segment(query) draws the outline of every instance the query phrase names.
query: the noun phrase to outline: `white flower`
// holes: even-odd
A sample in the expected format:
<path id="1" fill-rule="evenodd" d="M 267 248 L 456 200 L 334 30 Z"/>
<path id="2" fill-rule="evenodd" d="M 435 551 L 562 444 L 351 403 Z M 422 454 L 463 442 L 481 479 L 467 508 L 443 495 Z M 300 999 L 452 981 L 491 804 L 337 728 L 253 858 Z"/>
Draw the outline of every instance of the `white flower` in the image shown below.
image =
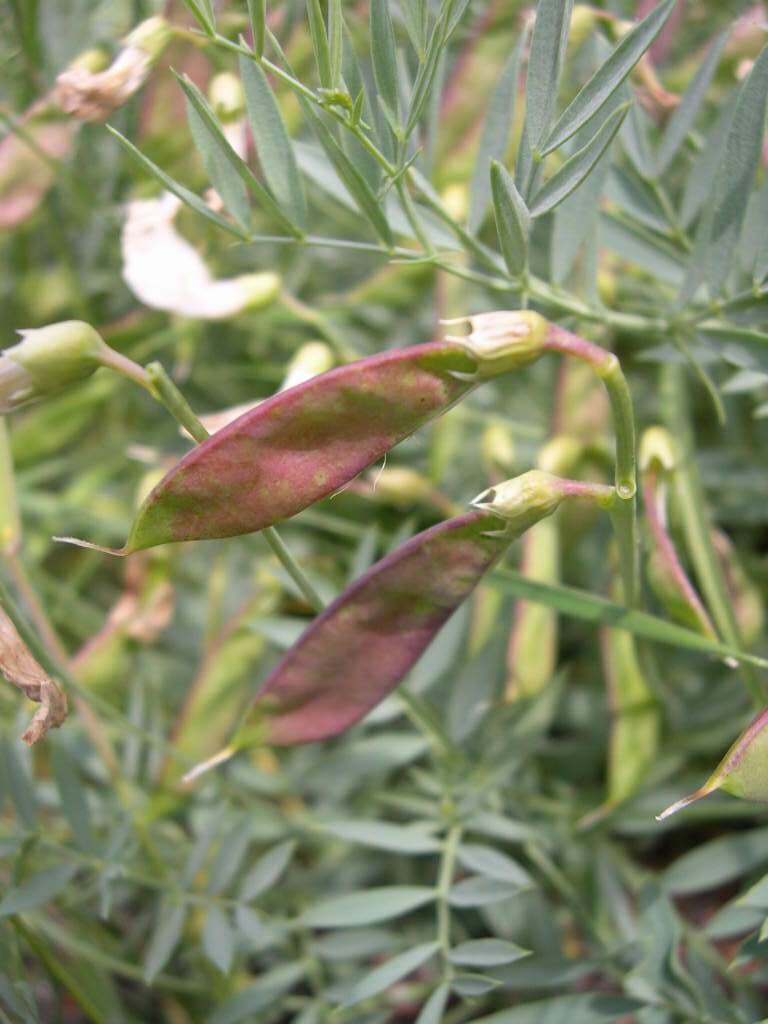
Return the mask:
<path id="1" fill-rule="evenodd" d="M 221 320 L 235 315 L 246 308 L 263 306 L 275 299 L 280 287 L 280 278 L 274 273 L 251 274 L 229 279 L 214 280 L 198 251 L 176 231 L 173 221 L 181 203 L 174 195 L 166 193 L 158 199 L 134 201 L 129 204 L 122 235 L 123 277 L 134 295 L 147 306 L 194 319 Z"/>

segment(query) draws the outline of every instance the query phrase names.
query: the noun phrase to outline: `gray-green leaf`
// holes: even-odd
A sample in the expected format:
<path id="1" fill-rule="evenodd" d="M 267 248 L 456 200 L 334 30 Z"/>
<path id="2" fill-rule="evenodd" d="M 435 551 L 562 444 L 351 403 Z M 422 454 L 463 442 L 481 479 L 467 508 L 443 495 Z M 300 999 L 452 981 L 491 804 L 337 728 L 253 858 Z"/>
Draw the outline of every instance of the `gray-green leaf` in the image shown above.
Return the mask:
<path id="1" fill-rule="evenodd" d="M 523 273 L 527 262 L 527 250 L 530 225 L 530 214 L 511 177 L 502 165 L 493 160 L 491 166 L 490 175 L 494 214 L 498 236 L 505 261 L 511 274 L 517 276 Z"/>
<path id="2" fill-rule="evenodd" d="M 400 7 L 404 23 L 410 39 L 420 59 L 424 59 L 427 35 L 428 0 L 400 0 Z"/>
<path id="3" fill-rule="evenodd" d="M 472 871 L 501 881 L 520 886 L 527 886 L 531 884 L 531 879 L 528 873 L 511 858 L 502 852 L 491 847 L 475 844 L 462 844 L 458 850 L 458 860 L 463 866 Z"/>
<path id="4" fill-rule="evenodd" d="M 290 220 L 304 229 L 307 223 L 306 200 L 291 143 L 276 100 L 263 71 L 258 64 L 248 58 L 241 58 L 240 67 L 249 121 L 253 132 L 257 152 L 266 181 L 279 206 L 283 209 Z"/>
<path id="5" fill-rule="evenodd" d="M 365 179 L 351 162 L 347 156 L 320 119 L 315 117 L 313 123 L 314 129 L 327 156 L 345 187 L 363 215 L 367 218 L 383 242 L 388 246 L 392 246 L 393 242 L 392 233 L 385 215 L 375 195 Z"/>
<path id="6" fill-rule="evenodd" d="M 573 5 L 573 0 L 539 0 L 531 45 L 526 86 L 526 110 L 525 125 L 531 148 L 535 151 L 547 131 L 558 93 Z"/>
<path id="7" fill-rule="evenodd" d="M 235 944 L 235 938 L 233 930 L 224 912 L 216 905 L 212 905 L 207 914 L 203 934 L 202 946 L 207 957 L 223 973 L 227 973 L 231 966 L 234 954 Z"/>
<path id="8" fill-rule="evenodd" d="M 261 975 L 257 981 L 218 1007 L 206 1020 L 206 1024 L 236 1024 L 247 1019 L 256 1020 L 255 1015 L 278 1002 L 285 994 L 291 990 L 305 973 L 306 967 L 305 963 L 286 963 Z"/>
<path id="9" fill-rule="evenodd" d="M 546 155 L 568 139 L 598 111 L 622 83 L 658 35 L 673 10 L 676 0 L 664 0 L 644 19 L 622 38 L 610 55 L 579 92 L 560 117 L 540 148 L 540 155 Z"/>
<path id="10" fill-rule="evenodd" d="M 350 892 L 321 901 L 308 909 L 303 916 L 303 923 L 309 927 L 329 928 L 338 927 L 352 927 L 374 923 L 403 915 L 435 899 L 436 891 L 432 888 L 420 886 L 386 886 Z"/>
<path id="11" fill-rule="evenodd" d="M 470 190 L 468 226 L 473 233 L 478 231 L 484 220 L 491 200 L 490 167 L 493 160 L 503 163 L 507 152 L 510 129 L 515 107 L 516 87 L 520 72 L 521 61 L 527 39 L 528 32 L 524 30 L 505 64 L 489 103 L 475 164 Z"/>
<path id="12" fill-rule="evenodd" d="M 665 172 L 683 143 L 694 122 L 704 100 L 712 78 L 719 64 L 729 34 L 726 30 L 714 42 L 691 83 L 686 90 L 679 104 L 670 118 L 663 135 L 656 159 L 656 173 L 659 177 Z"/>
<path id="13" fill-rule="evenodd" d="M 293 855 L 296 845 L 294 841 L 288 840 L 279 844 L 268 851 L 257 861 L 244 880 L 239 895 L 240 899 L 247 902 L 252 900 L 275 884 L 288 866 Z"/>
<path id="14" fill-rule="evenodd" d="M 422 1007 L 415 1024 L 439 1024 L 443 1017 L 443 1013 L 450 994 L 450 989 L 449 985 L 444 983 L 435 989 L 427 1001 Z"/>
<path id="15" fill-rule="evenodd" d="M 578 994 L 536 1001 L 476 1019 L 473 1024 L 559 1024 L 566 1021 L 570 1024 L 602 1024 L 632 1015 L 645 1005 L 636 1000 L 604 995 Z"/>
<path id="16" fill-rule="evenodd" d="M 169 905 L 164 902 L 160 905 L 154 931 L 144 960 L 144 980 L 149 985 L 163 968 L 169 960 L 180 941 L 186 917 L 187 909 L 186 904 Z"/>
<path id="17" fill-rule="evenodd" d="M 419 827 L 396 825 L 374 821 L 357 820 L 351 821 L 326 822 L 323 827 L 335 835 L 347 840 L 380 849 L 409 854 L 433 853 L 440 850 L 441 845 L 439 841 Z"/>
<path id="18" fill-rule="evenodd" d="M 255 55 L 260 58 L 263 53 L 266 22 L 266 0 L 247 0 L 247 6 L 253 34 Z"/>
<path id="19" fill-rule="evenodd" d="M 141 165 L 167 189 L 175 195 L 190 208 L 219 227 L 243 240 L 248 240 L 249 233 L 212 210 L 201 198 L 181 184 L 177 182 L 156 165 L 118 131 L 107 124 L 107 129 Z"/>
<path id="20" fill-rule="evenodd" d="M 452 963 L 463 966 L 478 967 L 498 966 L 508 964 L 530 955 L 530 951 L 505 940 L 490 938 L 466 941 L 453 948 L 450 953 L 450 959 Z"/>
<path id="21" fill-rule="evenodd" d="M 347 1007 L 355 1005 L 385 990 L 423 965 L 436 953 L 440 946 L 435 942 L 422 944 L 394 957 L 377 967 L 361 978 L 348 989 L 342 998 L 342 1004 Z"/>
<path id="22" fill-rule="evenodd" d="M 241 176 L 234 168 L 226 150 L 232 149 L 207 102 L 191 81 L 185 78 L 178 78 L 185 95 L 190 131 L 211 183 L 228 210 L 245 231 L 250 231 L 250 208 L 247 190 Z"/>
<path id="23" fill-rule="evenodd" d="M 588 143 L 568 160 L 561 167 L 542 187 L 534 196 L 530 209 L 531 217 L 537 217 L 549 212 L 579 187 L 596 165 L 607 149 L 618 131 L 631 105 L 628 103 L 621 106 L 610 115 Z"/>
<path id="24" fill-rule="evenodd" d="M 766 105 L 768 97 L 768 45 L 761 52 L 748 76 L 741 86 L 714 188 L 711 225 L 706 242 L 707 249 L 706 276 L 712 296 L 721 291 L 730 270 L 734 247 L 739 236 L 749 196 L 754 184 L 762 150 Z"/>
<path id="25" fill-rule="evenodd" d="M 378 91 L 378 99 L 392 129 L 396 134 L 400 132 L 400 111 L 395 37 L 387 0 L 371 0 L 370 11 L 371 53 L 375 80 Z"/>
<path id="26" fill-rule="evenodd" d="M 20 884 L 8 886 L 0 905 L 0 917 L 21 913 L 47 903 L 62 891 L 69 883 L 77 872 L 76 865 L 66 864 L 36 874 Z"/>

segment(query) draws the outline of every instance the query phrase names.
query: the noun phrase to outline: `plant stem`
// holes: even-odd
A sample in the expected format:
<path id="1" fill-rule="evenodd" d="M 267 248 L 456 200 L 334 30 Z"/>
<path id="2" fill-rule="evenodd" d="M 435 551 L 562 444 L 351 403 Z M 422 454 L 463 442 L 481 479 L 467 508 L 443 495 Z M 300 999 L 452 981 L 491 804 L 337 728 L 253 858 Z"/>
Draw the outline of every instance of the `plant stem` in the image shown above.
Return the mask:
<path id="1" fill-rule="evenodd" d="M 299 588 L 303 596 L 311 607 L 317 612 L 322 611 L 325 605 L 322 599 L 314 587 L 297 564 L 277 531 L 274 527 L 267 527 L 262 532 L 267 543 L 286 571 Z"/>
<path id="2" fill-rule="evenodd" d="M 638 597 L 638 552 L 636 518 L 636 490 L 635 427 L 631 395 L 619 362 L 614 354 L 554 324 L 550 324 L 545 344 L 548 349 L 583 360 L 591 366 L 604 383 L 612 408 L 616 441 L 615 472 L 615 484 L 617 499 L 611 513 L 617 540 L 626 601 L 629 606 L 636 605 Z"/>
<path id="3" fill-rule="evenodd" d="M 437 937 L 444 963 L 444 978 L 448 979 L 454 970 L 449 959 L 450 945 L 450 909 L 449 898 L 452 885 L 457 851 L 462 835 L 462 828 L 460 824 L 452 824 L 448 831 L 442 853 L 438 878 L 437 901 Z"/>
<path id="4" fill-rule="evenodd" d="M 146 368 L 148 388 L 153 396 L 160 401 L 182 427 L 184 427 L 198 444 L 208 439 L 210 435 L 173 381 L 159 362 L 152 362 Z M 308 604 L 316 611 L 322 610 L 324 603 L 291 554 L 274 527 L 267 527 L 262 532 L 270 547 L 286 571 L 297 585 Z"/>

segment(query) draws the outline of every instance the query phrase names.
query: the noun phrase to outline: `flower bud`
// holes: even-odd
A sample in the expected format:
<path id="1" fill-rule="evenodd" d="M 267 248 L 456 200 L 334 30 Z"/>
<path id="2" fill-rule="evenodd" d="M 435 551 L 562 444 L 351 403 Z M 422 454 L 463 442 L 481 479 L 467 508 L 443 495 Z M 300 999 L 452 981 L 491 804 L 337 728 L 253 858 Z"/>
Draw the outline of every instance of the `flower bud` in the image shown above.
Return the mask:
<path id="1" fill-rule="evenodd" d="M 584 445 L 576 438 L 564 435 L 559 435 L 550 439 L 541 449 L 537 460 L 538 468 L 547 473 L 561 474 L 571 471 L 584 453 Z"/>
<path id="2" fill-rule="evenodd" d="M 147 55 L 151 61 L 156 60 L 171 41 L 173 31 L 171 26 L 167 20 L 161 16 L 155 16 L 144 20 L 138 25 L 124 38 L 123 42 L 126 49 L 135 48 Z"/>
<path id="3" fill-rule="evenodd" d="M 476 497 L 471 503 L 474 507 L 491 512 L 506 520 L 514 521 L 534 509 L 539 511 L 544 515 L 548 515 L 555 511 L 565 496 L 561 480 L 551 474 L 538 470 L 531 470 L 517 477 L 505 481 L 487 490 Z"/>
<path id="4" fill-rule="evenodd" d="M 680 463 L 673 438 L 667 430 L 658 426 L 647 428 L 641 438 L 639 448 L 639 464 L 641 471 L 645 472 L 651 468 L 654 462 L 658 464 L 663 471 L 671 471 Z"/>
<path id="5" fill-rule="evenodd" d="M 610 508 L 615 498 L 615 489 L 609 486 L 565 479 L 543 471 L 535 469 L 490 488 L 476 497 L 470 504 L 482 510 L 490 512 L 506 520 L 517 522 L 535 512 L 538 519 L 553 513 L 565 498 L 585 498 L 604 508 Z"/>
<path id="6" fill-rule="evenodd" d="M 290 361 L 288 365 L 286 375 L 279 390 L 283 391 L 302 383 L 331 369 L 335 361 L 334 355 L 330 347 L 323 342 L 313 341 L 302 345 Z"/>
<path id="7" fill-rule="evenodd" d="M 109 360 L 110 351 L 96 331 L 89 325 L 81 321 L 66 321 L 41 328 L 21 331 L 22 341 L 0 354 L 0 414 L 5 414 L 29 402 L 89 376 L 97 368 Z"/>
<path id="8" fill-rule="evenodd" d="M 378 470 L 372 477 L 372 482 L 376 496 L 395 505 L 404 505 L 420 502 L 429 498 L 432 492 L 431 482 L 409 467 L 392 467 Z"/>
<path id="9" fill-rule="evenodd" d="M 231 72 L 222 72 L 212 78 L 208 88 L 208 99 L 215 114 L 223 124 L 237 120 L 245 114 L 245 100 L 243 88 L 240 78 Z"/>
<path id="10" fill-rule="evenodd" d="M 758 714 L 730 748 L 712 775 L 700 789 L 673 804 L 656 817 L 661 821 L 692 803 L 717 790 L 722 790 L 735 796 L 761 802 L 768 802 L 768 717 L 768 708 Z"/>
<path id="11" fill-rule="evenodd" d="M 465 184 L 457 183 L 446 186 L 441 197 L 445 208 L 453 219 L 458 222 L 464 222 L 467 216 L 469 203 L 469 197 L 468 190 Z"/>
<path id="12" fill-rule="evenodd" d="M 507 429 L 501 423 L 492 423 L 484 431 L 482 437 L 482 451 L 484 462 L 489 474 L 493 479 L 498 472 L 505 474 L 512 470 L 515 460 L 515 445 Z"/>
<path id="13" fill-rule="evenodd" d="M 447 340 L 460 344 L 478 361 L 478 376 L 482 379 L 499 375 L 524 366 L 536 360 L 545 350 L 548 328 L 547 321 L 535 311 L 523 310 L 519 311 L 496 311 L 445 322 L 450 323 L 470 322 L 471 331 L 468 336 L 448 336 Z"/>
<path id="14" fill-rule="evenodd" d="M 571 54 L 579 50 L 589 35 L 597 19 L 598 12 L 586 4 L 575 4 L 572 11 L 568 40 L 568 48 Z"/>

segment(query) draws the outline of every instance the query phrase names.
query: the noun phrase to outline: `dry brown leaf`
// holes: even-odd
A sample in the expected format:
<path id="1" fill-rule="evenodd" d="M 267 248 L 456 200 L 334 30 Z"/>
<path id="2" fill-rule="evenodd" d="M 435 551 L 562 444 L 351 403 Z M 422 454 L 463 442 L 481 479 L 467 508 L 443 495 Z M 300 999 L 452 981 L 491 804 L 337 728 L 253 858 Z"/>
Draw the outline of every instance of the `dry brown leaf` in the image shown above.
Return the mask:
<path id="1" fill-rule="evenodd" d="M 34 658 L 4 610 L 0 606 L 0 671 L 5 678 L 24 692 L 28 698 L 41 704 L 22 738 L 28 745 L 36 744 L 51 728 L 59 727 L 67 716 L 67 700 L 57 682 L 47 674 Z"/>

